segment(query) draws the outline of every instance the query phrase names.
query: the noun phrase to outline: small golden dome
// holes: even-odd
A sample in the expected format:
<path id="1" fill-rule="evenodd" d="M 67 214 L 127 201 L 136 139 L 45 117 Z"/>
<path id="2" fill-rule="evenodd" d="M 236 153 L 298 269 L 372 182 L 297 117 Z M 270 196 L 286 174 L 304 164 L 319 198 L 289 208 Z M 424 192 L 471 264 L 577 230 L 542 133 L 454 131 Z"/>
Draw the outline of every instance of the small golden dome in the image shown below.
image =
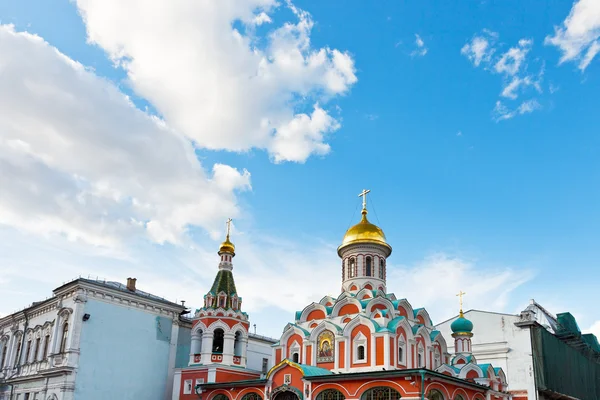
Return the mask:
<path id="1" fill-rule="evenodd" d="M 230 241 L 229 236 L 228 234 L 226 238 L 226 239 L 220 246 L 218 254 L 225 253 L 230 253 L 234 254 L 235 250 L 235 248 L 234 244 Z"/>
<path id="2" fill-rule="evenodd" d="M 340 255 L 340 251 L 348 245 L 360 243 L 367 243 L 383 245 L 389 249 L 388 257 L 392 250 L 391 246 L 387 243 L 385 235 L 381 228 L 369 222 L 367 218 L 367 210 L 363 208 L 361 221 L 357 224 L 348 229 L 344 236 L 342 243 L 337 250 Z"/>

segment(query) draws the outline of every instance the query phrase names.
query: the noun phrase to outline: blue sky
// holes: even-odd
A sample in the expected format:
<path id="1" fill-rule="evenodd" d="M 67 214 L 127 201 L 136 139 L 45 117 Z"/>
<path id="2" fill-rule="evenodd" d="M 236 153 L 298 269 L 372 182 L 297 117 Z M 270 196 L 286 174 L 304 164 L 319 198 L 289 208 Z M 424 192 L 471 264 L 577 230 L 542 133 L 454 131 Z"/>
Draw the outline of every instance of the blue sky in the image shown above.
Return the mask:
<path id="1" fill-rule="evenodd" d="M 590 0 L 571 2 L 471 1 L 452 5 L 434 1 L 404 2 L 293 2 L 248 1 L 184 10 L 182 3 L 148 7 L 96 1 L 8 1 L 0 3 L 4 65 L 0 63 L 1 100 L 17 118 L 0 119 L 0 160 L 6 168 L 0 179 L 13 195 L 0 198 L 0 285 L 13 296 L 0 310 L 3 315 L 47 295 L 62 282 L 81 274 L 121 280 L 136 274 L 143 289 L 198 305 L 216 273 L 216 251 L 226 216 L 235 218 L 236 280 L 251 316 L 264 334 L 277 335 L 298 307 L 339 290 L 339 264 L 334 251 L 352 220 L 357 220 L 358 194 L 364 187 L 372 190 L 370 219 L 384 229 L 393 251 L 388 289 L 418 306 L 426 306 L 438 322 L 455 314 L 454 293 L 463 288 L 467 307 L 518 313 L 532 297 L 553 312 L 572 311 L 583 329 L 600 329 L 600 317 L 591 300 L 598 289 L 599 145 L 597 117 L 600 65 L 595 55 L 600 33 L 600 8 Z M 23 189 L 22 182 L 31 182 L 36 189 Z M 138 111 L 119 98 L 126 95 Z M 23 168 L 33 157 L 36 168 Z M 83 65 L 73 73 L 72 60 Z M 38 82 L 35 91 L 25 83 Z M 45 98 L 44 86 L 54 94 Z"/>

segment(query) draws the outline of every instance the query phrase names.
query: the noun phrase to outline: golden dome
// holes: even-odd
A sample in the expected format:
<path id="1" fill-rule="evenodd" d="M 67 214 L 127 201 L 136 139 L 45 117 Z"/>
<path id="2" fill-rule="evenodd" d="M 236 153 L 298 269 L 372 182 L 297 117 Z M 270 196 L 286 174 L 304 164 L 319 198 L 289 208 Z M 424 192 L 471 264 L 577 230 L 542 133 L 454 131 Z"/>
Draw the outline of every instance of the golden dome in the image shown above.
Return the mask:
<path id="1" fill-rule="evenodd" d="M 363 208 L 361 221 L 357 224 L 348 229 L 344 236 L 342 243 L 338 249 L 338 255 L 342 249 L 351 244 L 363 243 L 367 243 L 383 245 L 389 249 L 388 255 L 391 254 L 392 249 L 390 245 L 387 243 L 385 235 L 381 228 L 369 222 L 367 218 L 367 210 Z"/>
<path id="2" fill-rule="evenodd" d="M 235 250 L 235 248 L 234 244 L 230 241 L 229 236 L 228 234 L 226 238 L 226 239 L 220 246 L 218 254 L 225 253 L 230 253 L 234 254 Z"/>

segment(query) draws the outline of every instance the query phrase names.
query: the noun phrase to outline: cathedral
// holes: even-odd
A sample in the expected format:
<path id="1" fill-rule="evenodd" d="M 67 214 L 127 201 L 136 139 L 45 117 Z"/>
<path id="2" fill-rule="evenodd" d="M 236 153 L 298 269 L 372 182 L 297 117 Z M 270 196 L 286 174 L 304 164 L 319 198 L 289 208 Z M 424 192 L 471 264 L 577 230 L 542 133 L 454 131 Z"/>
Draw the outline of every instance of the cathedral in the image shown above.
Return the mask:
<path id="1" fill-rule="evenodd" d="M 248 354 L 250 342 L 248 315 L 242 311 L 242 299 L 236 290 L 233 275 L 234 246 L 228 233 L 218 252 L 220 260 L 218 273 L 210 290 L 204 297 L 204 306 L 196 311 L 193 317 L 189 365 L 175 374 L 173 399 L 234 400 L 395 400 L 399 399 L 430 400 L 483 400 L 511 398 L 504 370 L 489 364 L 479 364 L 472 352 L 473 323 L 465 317 L 461 306 L 459 317 L 450 325 L 455 352 L 451 357 L 445 338 L 434 326 L 425 308 L 413 307 L 407 299 L 397 297 L 387 289 L 386 264 L 393 250 L 381 228 L 369 222 L 366 197 L 369 191 L 361 192 L 362 204 L 361 221 L 347 230 L 337 251 L 341 261 L 341 292 L 337 297 L 325 296 L 295 313 L 294 320 L 286 325 L 279 340 L 270 345 L 274 365 L 267 369 L 264 357 L 262 366 Z"/>

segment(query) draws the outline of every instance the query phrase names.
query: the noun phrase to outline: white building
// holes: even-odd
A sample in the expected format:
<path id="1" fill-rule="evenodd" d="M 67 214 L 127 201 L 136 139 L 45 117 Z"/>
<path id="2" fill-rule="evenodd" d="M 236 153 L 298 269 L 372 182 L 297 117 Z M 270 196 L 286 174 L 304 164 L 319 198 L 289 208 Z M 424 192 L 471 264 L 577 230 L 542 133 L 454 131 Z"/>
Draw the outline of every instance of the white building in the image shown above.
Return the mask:
<path id="1" fill-rule="evenodd" d="M 106 399 L 163 399 L 170 396 L 174 370 L 178 362 L 184 366 L 188 358 L 190 324 L 180 319 L 180 314 L 185 313 L 185 307 L 136 289 L 134 279 L 128 279 L 128 285 L 84 279 L 77 279 L 54 290 L 51 298 L 0 319 L 0 400 L 60 400 L 83 399 L 87 400 Z"/>
<path id="2" fill-rule="evenodd" d="M 515 400 L 530 399 L 597 399 L 600 394 L 600 353 L 598 353 L 597 340 L 593 335 L 581 335 L 573 318 L 568 312 L 555 316 L 531 299 L 529 306 L 518 315 L 507 314 L 476 310 L 469 310 L 463 314 L 473 323 L 472 353 L 480 363 L 492 363 L 502 368 L 507 377 L 510 392 Z M 451 334 L 451 324 L 458 316 L 435 326 L 444 335 Z M 454 346 L 450 345 L 448 351 L 456 353 Z M 561 376 L 560 381 L 552 377 Z"/>

